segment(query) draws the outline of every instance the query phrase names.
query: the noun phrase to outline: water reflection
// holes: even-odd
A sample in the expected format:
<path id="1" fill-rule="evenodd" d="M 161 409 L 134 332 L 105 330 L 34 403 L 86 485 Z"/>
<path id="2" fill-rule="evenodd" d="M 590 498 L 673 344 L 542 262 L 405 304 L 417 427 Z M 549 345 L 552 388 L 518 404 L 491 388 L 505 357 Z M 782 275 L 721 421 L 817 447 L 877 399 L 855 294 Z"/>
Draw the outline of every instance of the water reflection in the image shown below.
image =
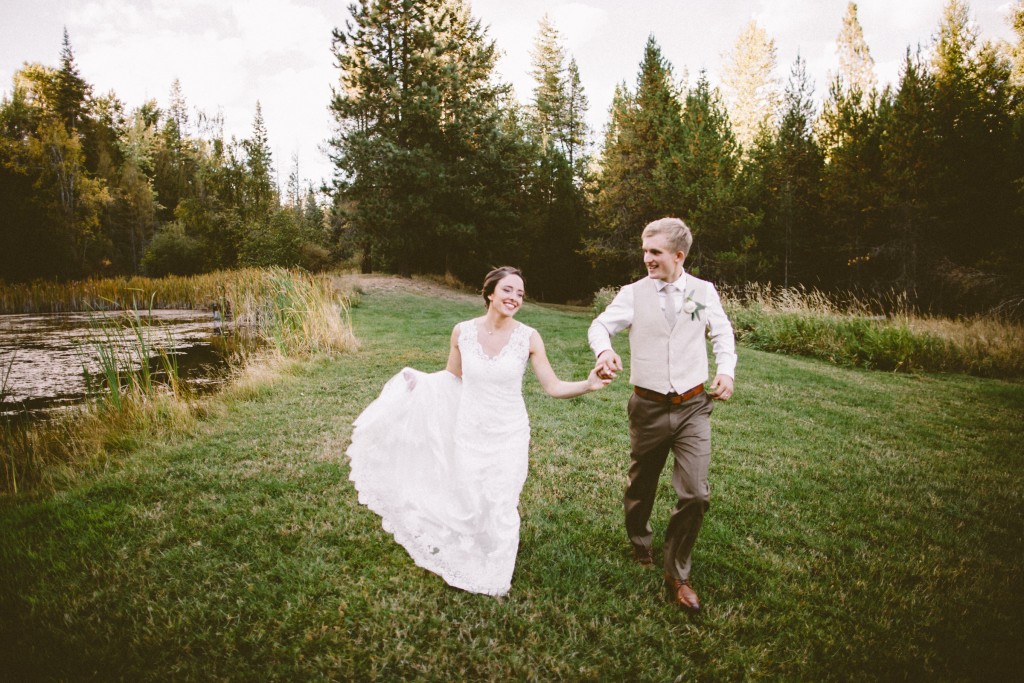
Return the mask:
<path id="1" fill-rule="evenodd" d="M 83 402 L 87 389 L 83 368 L 95 374 L 100 369 L 92 342 L 98 339 L 118 345 L 137 345 L 136 331 L 125 325 L 124 313 L 70 313 L 53 314 L 0 315 L 0 388 L 3 394 L 0 404 L 0 413 L 47 411 Z M 174 354 L 182 379 L 199 388 L 218 381 L 218 370 L 226 365 L 225 355 L 231 345 L 230 337 L 224 337 L 220 318 L 207 311 L 177 310 L 156 310 L 140 315 L 138 328 L 143 335 L 153 357 L 161 347 Z"/>

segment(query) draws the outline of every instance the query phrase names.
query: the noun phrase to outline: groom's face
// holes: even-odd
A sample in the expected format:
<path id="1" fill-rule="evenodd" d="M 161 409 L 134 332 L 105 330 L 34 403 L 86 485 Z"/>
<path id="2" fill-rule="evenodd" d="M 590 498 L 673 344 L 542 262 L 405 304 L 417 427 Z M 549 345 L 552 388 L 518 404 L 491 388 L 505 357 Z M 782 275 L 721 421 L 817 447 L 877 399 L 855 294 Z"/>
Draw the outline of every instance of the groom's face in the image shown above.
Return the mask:
<path id="1" fill-rule="evenodd" d="M 649 277 L 667 282 L 674 282 L 681 274 L 684 255 L 682 251 L 673 251 L 666 234 L 654 234 L 643 238 L 642 242 L 644 263 L 649 273 Z"/>

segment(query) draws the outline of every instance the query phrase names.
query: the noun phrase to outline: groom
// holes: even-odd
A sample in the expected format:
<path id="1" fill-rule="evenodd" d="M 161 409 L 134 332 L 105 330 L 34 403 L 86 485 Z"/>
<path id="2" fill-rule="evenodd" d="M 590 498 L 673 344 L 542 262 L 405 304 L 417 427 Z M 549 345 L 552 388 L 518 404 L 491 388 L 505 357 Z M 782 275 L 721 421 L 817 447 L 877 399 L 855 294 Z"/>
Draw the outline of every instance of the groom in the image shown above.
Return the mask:
<path id="1" fill-rule="evenodd" d="M 699 598 L 690 583 L 691 554 L 709 503 L 710 419 L 714 399 L 727 400 L 732 394 L 736 358 L 733 331 L 713 284 L 683 273 L 683 262 L 692 245 L 691 231 L 679 218 L 663 218 L 647 224 L 642 233 L 643 258 L 649 277 L 623 287 L 606 309 L 592 323 L 587 334 L 601 376 L 612 377 L 623 368 L 621 358 L 612 348 L 611 337 L 628 328 L 631 359 L 630 381 L 635 387 L 628 404 L 631 458 L 624 500 L 626 529 L 636 561 L 645 566 L 653 564 L 651 516 L 659 477 L 670 450 L 674 459 L 672 480 L 678 499 L 666 530 L 663 552 L 666 587 L 673 601 L 682 608 L 695 613 L 700 610 Z M 705 333 L 709 328 L 718 372 L 706 392 L 704 385 L 709 376 Z"/>

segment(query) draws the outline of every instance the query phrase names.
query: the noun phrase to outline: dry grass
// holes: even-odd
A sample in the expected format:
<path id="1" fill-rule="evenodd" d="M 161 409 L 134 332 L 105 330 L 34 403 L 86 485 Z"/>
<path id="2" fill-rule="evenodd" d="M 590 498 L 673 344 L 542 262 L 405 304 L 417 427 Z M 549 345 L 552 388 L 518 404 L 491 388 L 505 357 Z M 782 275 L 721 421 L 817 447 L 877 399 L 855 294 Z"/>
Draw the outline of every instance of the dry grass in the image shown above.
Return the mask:
<path id="1" fill-rule="evenodd" d="M 235 324 L 254 330 L 280 352 L 285 355 L 346 352 L 358 349 L 358 343 L 352 330 L 349 309 L 350 305 L 347 293 L 338 289 L 332 278 L 274 268 L 265 270 L 245 271 L 245 277 L 229 278 L 222 288 L 223 307 Z"/>
<path id="2" fill-rule="evenodd" d="M 965 372 L 982 376 L 1017 377 L 1024 375 L 1024 324 L 993 316 L 951 319 L 915 313 L 901 293 L 870 299 L 853 295 L 827 295 L 819 291 L 800 288 L 774 288 L 769 285 L 748 285 L 723 291 L 723 301 L 742 340 L 764 350 L 796 353 L 852 365 L 885 369 Z"/>
<path id="3" fill-rule="evenodd" d="M 749 283 L 740 287 L 725 287 L 720 290 L 724 305 L 741 306 L 770 312 L 791 313 L 808 313 L 848 317 L 884 317 L 888 311 L 890 315 L 903 316 L 910 315 L 910 304 L 903 292 L 894 292 L 869 298 L 852 293 L 826 293 L 813 288 L 809 289 L 802 286 L 786 288 L 774 286 L 769 283 Z"/>
<path id="4" fill-rule="evenodd" d="M 945 318 L 919 317 L 906 317 L 904 322 L 911 331 L 916 334 L 933 336 L 945 340 L 963 352 L 965 356 L 977 359 L 987 359 L 987 363 L 996 368 L 1007 368 L 1015 377 L 1024 374 L 1024 324 L 987 317 L 977 317 L 955 320 Z"/>

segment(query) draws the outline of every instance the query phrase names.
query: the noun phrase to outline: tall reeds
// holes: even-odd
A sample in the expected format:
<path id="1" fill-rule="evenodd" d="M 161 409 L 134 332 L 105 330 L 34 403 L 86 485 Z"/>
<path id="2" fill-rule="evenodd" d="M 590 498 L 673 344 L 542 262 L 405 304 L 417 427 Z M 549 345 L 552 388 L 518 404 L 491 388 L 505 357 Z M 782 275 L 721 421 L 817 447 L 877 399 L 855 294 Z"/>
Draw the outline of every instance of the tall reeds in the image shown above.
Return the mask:
<path id="1" fill-rule="evenodd" d="M 267 341 L 276 351 L 286 356 L 312 353 L 349 351 L 357 347 L 357 341 L 352 330 L 347 295 L 336 290 L 330 278 L 276 268 L 266 270 L 246 271 L 250 277 L 239 276 L 225 283 L 222 293 L 221 305 L 236 327 L 251 330 Z"/>
<path id="2" fill-rule="evenodd" d="M 172 340 L 161 343 L 153 338 L 160 333 L 147 325 L 139 304 L 148 302 L 149 311 L 170 300 L 167 293 L 176 287 L 191 288 L 192 303 L 216 304 L 233 330 L 265 340 L 276 359 L 353 350 L 358 343 L 352 330 L 346 293 L 335 289 L 330 278 L 280 269 L 251 269 L 194 278 L 177 278 L 131 283 L 145 286 L 119 289 L 94 288 L 112 294 L 110 298 L 99 296 L 97 308 L 109 312 L 115 302 L 131 302 L 131 306 L 114 315 L 101 316 L 82 350 L 90 358 L 82 364 L 93 397 L 85 406 L 41 421 L 19 417 L 0 418 L 0 492 L 16 494 L 27 490 L 53 488 L 61 479 L 74 478 L 79 471 L 135 446 L 149 434 L 186 432 L 193 426 L 197 413 L 204 409 L 180 380 Z M 6 379 L 15 360 L 11 358 L 5 371 L 0 367 L 0 399 L 7 394 Z M 250 368 L 238 367 L 235 374 L 251 375 Z"/>
<path id="3" fill-rule="evenodd" d="M 121 410 L 126 400 L 144 401 L 153 397 L 158 390 L 165 390 L 173 396 L 181 398 L 185 389 L 180 379 L 173 339 L 169 332 L 164 333 L 164 343 L 154 340 L 151 326 L 143 322 L 143 317 L 138 309 L 133 308 L 114 315 L 102 315 L 95 320 L 84 346 L 83 371 L 90 394 L 108 403 L 113 410 Z M 91 360 L 98 364 L 98 373 L 91 370 Z M 145 318 L 152 320 L 152 307 Z"/>
<path id="4" fill-rule="evenodd" d="M 129 310 L 148 304 L 157 309 L 203 309 L 223 299 L 225 290 L 265 277 L 267 271 L 253 268 L 228 271 L 220 271 L 192 276 L 170 276 L 163 278 L 121 277 L 62 282 L 41 280 L 25 283 L 0 284 L 0 313 L 34 313 L 85 312 L 103 310 Z"/>

